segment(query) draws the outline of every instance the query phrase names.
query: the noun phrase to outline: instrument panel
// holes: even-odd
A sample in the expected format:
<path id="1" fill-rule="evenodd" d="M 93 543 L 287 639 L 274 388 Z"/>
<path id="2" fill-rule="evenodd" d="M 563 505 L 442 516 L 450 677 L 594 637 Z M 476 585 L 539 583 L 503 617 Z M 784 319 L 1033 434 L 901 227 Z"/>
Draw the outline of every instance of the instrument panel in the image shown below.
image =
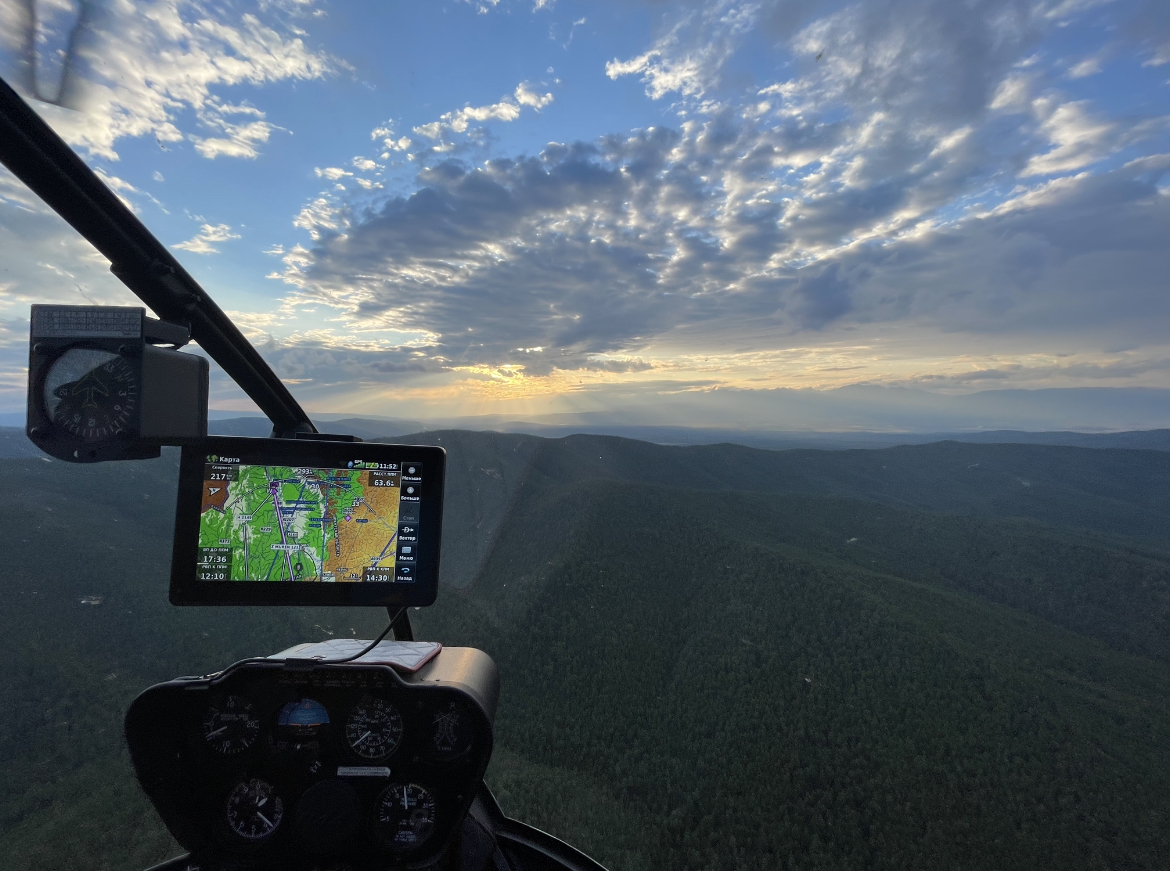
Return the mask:
<path id="1" fill-rule="evenodd" d="M 382 665 L 249 663 L 217 678 L 173 681 L 149 689 L 136 700 L 127 716 L 127 737 L 138 778 L 172 833 L 195 857 L 248 857 L 256 866 L 311 867 L 322 858 L 344 858 L 372 868 L 416 864 L 441 855 L 465 815 L 490 758 L 498 679 L 490 657 L 474 649 L 447 648 L 415 675 L 402 675 Z"/>

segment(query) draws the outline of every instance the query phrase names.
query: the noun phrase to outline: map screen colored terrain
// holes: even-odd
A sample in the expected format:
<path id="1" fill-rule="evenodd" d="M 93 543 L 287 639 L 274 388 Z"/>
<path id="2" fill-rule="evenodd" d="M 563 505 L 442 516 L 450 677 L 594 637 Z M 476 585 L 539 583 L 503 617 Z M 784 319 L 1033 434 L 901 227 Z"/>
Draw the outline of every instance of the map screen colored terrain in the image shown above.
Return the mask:
<path id="1" fill-rule="evenodd" d="M 394 582 L 399 543 L 400 471 L 353 468 L 304 468 L 281 466 L 209 464 L 205 465 L 198 545 L 198 580 L 207 581 Z"/>

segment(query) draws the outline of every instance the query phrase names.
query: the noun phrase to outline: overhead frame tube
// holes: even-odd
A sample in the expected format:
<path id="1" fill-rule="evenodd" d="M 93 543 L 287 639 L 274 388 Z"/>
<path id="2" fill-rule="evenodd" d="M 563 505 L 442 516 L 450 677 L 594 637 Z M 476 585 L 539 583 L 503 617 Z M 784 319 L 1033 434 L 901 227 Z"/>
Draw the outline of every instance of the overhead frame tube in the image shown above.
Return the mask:
<path id="1" fill-rule="evenodd" d="M 297 432 L 316 432 L 315 426 L 278 376 L 234 324 L 164 246 L 81 159 L 7 83 L 0 78 L 0 161 L 110 261 L 112 273 L 164 320 L 190 325 L 192 338 L 215 360 L 273 422 L 273 436 L 290 437 Z"/>

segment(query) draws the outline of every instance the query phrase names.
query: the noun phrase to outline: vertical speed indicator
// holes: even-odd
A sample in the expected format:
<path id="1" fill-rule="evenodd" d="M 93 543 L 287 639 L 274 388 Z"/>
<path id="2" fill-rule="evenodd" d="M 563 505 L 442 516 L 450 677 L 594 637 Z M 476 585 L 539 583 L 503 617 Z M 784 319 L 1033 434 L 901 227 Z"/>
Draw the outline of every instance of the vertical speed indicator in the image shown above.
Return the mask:
<path id="1" fill-rule="evenodd" d="M 234 755 L 249 749 L 255 742 L 260 730 L 260 720 L 257 716 L 251 703 L 242 697 L 230 694 L 226 698 L 208 705 L 200 724 L 200 733 L 207 747 L 221 755 Z"/>

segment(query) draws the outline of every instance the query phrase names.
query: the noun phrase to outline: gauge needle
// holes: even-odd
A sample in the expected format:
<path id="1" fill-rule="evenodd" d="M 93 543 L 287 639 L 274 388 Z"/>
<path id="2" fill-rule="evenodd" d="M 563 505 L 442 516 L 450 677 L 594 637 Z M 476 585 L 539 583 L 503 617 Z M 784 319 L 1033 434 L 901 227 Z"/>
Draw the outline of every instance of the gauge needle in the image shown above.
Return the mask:
<path id="1" fill-rule="evenodd" d="M 264 806 L 266 803 L 268 799 L 267 795 L 260 801 L 256 804 L 257 809 Z"/>
<path id="2" fill-rule="evenodd" d="M 220 734 L 224 732 L 228 729 L 228 726 L 223 726 L 209 733 L 207 733 L 205 737 L 209 740 Z"/>
<path id="3" fill-rule="evenodd" d="M 353 743 L 355 747 L 365 741 L 372 733 L 371 731 L 367 731 L 362 737 Z"/>
<path id="4" fill-rule="evenodd" d="M 403 796 L 404 808 L 408 807 L 408 801 L 407 788 L 405 785 L 403 788 Z"/>
<path id="5" fill-rule="evenodd" d="M 274 824 L 267 818 L 261 813 L 257 811 L 257 816 L 270 828 L 274 828 Z"/>

